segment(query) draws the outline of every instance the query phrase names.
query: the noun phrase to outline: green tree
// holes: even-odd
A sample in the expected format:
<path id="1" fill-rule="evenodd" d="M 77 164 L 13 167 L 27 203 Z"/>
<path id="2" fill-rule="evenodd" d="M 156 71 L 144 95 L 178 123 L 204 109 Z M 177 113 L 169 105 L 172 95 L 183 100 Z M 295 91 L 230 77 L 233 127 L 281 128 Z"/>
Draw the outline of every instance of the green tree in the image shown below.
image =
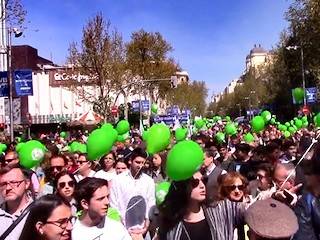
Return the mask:
<path id="1" fill-rule="evenodd" d="M 181 109 L 187 108 L 192 110 L 194 114 L 204 116 L 206 108 L 206 99 L 208 95 L 208 90 L 205 84 L 205 82 L 201 81 L 194 81 L 190 84 L 186 83 L 180 83 L 176 89 L 172 89 L 172 91 L 168 92 L 167 96 L 167 100 L 170 105 L 177 105 Z"/>
<path id="2" fill-rule="evenodd" d="M 157 101 L 161 97 L 163 98 L 170 87 L 169 81 L 156 81 L 158 79 L 170 78 L 179 68 L 178 64 L 174 60 L 168 56 L 173 49 L 169 42 L 167 42 L 159 32 L 147 32 L 142 29 L 132 33 L 130 42 L 127 45 L 127 64 L 133 76 L 139 77 L 143 80 L 150 80 L 155 79 L 154 82 L 147 82 L 137 86 L 136 90 L 139 91 L 147 89 L 152 101 Z"/>
<path id="3" fill-rule="evenodd" d="M 116 91 L 120 89 L 123 84 L 131 79 L 130 73 L 126 68 L 125 46 L 121 34 L 115 29 L 111 29 L 111 25 L 110 22 L 105 20 L 101 13 L 89 20 L 83 30 L 83 34 L 80 48 L 75 42 L 70 44 L 68 62 L 72 64 L 75 68 L 75 72 L 80 70 L 81 74 L 89 76 L 89 80 L 74 87 L 73 90 L 78 92 L 83 100 L 92 103 L 95 111 L 107 119 L 111 116 L 110 112 L 114 99 L 112 97 Z M 98 91 L 92 91 L 95 87 Z"/>

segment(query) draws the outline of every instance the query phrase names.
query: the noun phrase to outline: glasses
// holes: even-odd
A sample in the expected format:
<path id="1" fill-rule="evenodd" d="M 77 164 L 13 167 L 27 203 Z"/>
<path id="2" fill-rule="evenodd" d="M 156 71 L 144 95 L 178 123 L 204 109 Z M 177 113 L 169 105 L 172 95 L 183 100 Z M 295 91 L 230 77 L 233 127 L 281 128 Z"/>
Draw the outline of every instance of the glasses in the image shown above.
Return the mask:
<path id="1" fill-rule="evenodd" d="M 5 159 L 1 161 L 1 164 L 6 165 L 10 163 L 15 160 L 17 159 L 15 158 L 11 159 Z"/>
<path id="2" fill-rule="evenodd" d="M 58 184 L 59 188 L 63 188 L 67 185 L 72 188 L 73 188 L 75 184 L 74 181 L 71 181 L 67 182 L 61 182 Z"/>
<path id="3" fill-rule="evenodd" d="M 0 189 L 4 189 L 8 186 L 6 185 L 9 185 L 13 188 L 18 188 L 21 184 L 21 183 L 25 181 L 26 180 L 22 180 L 18 181 L 11 181 L 0 183 Z"/>
<path id="4" fill-rule="evenodd" d="M 232 191 L 236 190 L 237 189 L 241 191 L 245 190 L 246 186 L 244 185 L 232 185 L 230 186 L 226 186 L 226 189 L 231 192 Z"/>
<path id="5" fill-rule="evenodd" d="M 77 164 L 81 165 L 87 163 L 88 161 L 89 160 L 81 161 L 77 160 L 77 162 L 76 160 Z"/>
<path id="6" fill-rule="evenodd" d="M 191 178 L 191 184 L 192 188 L 195 188 L 199 186 L 200 182 L 200 181 L 205 185 L 207 184 L 208 180 L 208 178 L 206 177 L 202 177 L 201 179 L 195 178 Z"/>
<path id="7" fill-rule="evenodd" d="M 65 166 L 51 166 L 50 169 L 52 171 L 56 170 L 60 172 L 60 170 L 61 172 L 64 167 Z"/>
<path id="8" fill-rule="evenodd" d="M 69 222 L 70 223 L 71 223 L 73 226 L 76 220 L 76 217 L 74 216 L 70 216 L 72 217 L 60 219 L 56 221 L 47 221 L 46 224 L 52 224 L 61 228 L 62 229 L 66 229 L 66 228 Z"/>

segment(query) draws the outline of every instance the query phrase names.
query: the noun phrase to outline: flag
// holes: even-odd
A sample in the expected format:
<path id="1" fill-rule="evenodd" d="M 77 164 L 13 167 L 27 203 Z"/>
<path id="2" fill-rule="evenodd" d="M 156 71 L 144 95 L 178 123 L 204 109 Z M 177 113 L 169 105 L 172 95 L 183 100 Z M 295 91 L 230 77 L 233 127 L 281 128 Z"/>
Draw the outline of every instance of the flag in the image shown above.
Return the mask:
<path id="1" fill-rule="evenodd" d="M 181 127 L 179 120 L 176 116 L 175 118 L 175 122 L 173 128 L 173 130 L 175 130 Z"/>

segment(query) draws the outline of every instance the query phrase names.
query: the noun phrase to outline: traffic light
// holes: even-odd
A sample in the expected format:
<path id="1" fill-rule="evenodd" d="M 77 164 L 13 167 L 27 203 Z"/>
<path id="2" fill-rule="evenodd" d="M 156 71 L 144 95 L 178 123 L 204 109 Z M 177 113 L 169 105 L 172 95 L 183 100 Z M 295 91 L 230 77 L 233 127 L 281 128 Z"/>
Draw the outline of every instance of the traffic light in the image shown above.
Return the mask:
<path id="1" fill-rule="evenodd" d="M 171 88 L 177 88 L 178 81 L 177 76 L 171 76 L 170 82 L 171 86 Z"/>

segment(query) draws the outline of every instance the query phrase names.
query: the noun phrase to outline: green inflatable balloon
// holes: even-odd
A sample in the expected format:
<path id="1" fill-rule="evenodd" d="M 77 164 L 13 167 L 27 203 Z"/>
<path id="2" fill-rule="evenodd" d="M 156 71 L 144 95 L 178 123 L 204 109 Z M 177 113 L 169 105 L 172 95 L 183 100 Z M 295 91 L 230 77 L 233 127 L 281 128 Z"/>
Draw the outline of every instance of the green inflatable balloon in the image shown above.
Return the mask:
<path id="1" fill-rule="evenodd" d="M 289 138 L 291 135 L 292 134 L 288 131 L 286 131 L 283 133 L 285 138 Z"/>
<path id="2" fill-rule="evenodd" d="M 15 138 L 17 143 L 20 143 L 22 141 L 21 137 L 17 137 Z"/>
<path id="3" fill-rule="evenodd" d="M 280 124 L 278 127 L 279 130 L 283 132 L 286 131 L 287 131 L 287 127 L 284 125 Z"/>
<path id="4" fill-rule="evenodd" d="M 80 143 L 78 147 L 78 151 L 81 153 L 87 153 L 87 148 L 86 144 L 84 144 Z"/>
<path id="5" fill-rule="evenodd" d="M 231 120 L 230 116 L 226 116 L 225 119 L 227 122 L 230 122 Z"/>
<path id="6" fill-rule="evenodd" d="M 314 122 L 316 126 L 316 127 L 320 127 L 320 111 L 314 118 Z"/>
<path id="7" fill-rule="evenodd" d="M 288 122 L 286 122 L 285 125 L 286 127 L 290 127 L 292 125 Z"/>
<path id="8" fill-rule="evenodd" d="M 116 129 L 119 135 L 122 135 L 126 133 L 130 130 L 130 125 L 128 121 L 126 120 L 122 120 L 119 122 L 118 123 L 116 127 Z"/>
<path id="9" fill-rule="evenodd" d="M 107 217 L 111 219 L 116 221 L 121 222 L 121 216 L 118 210 L 114 208 L 110 207 L 109 206 L 107 213 Z"/>
<path id="10" fill-rule="evenodd" d="M 237 130 L 236 126 L 232 123 L 228 123 L 225 128 L 225 132 L 226 134 L 231 136 L 237 134 Z"/>
<path id="11" fill-rule="evenodd" d="M 307 128 L 309 124 L 308 121 L 304 121 L 302 124 L 303 129 L 304 128 Z"/>
<path id="12" fill-rule="evenodd" d="M 90 133 L 87 141 L 87 145 L 88 159 L 91 160 L 95 160 L 101 157 L 105 154 L 109 153 L 116 139 L 114 137 L 114 129 L 112 129 L 108 131 L 101 129 L 97 129 Z"/>
<path id="13" fill-rule="evenodd" d="M 176 128 L 175 135 L 176 141 L 181 141 L 186 139 L 188 131 L 186 128 L 178 128 L 177 130 Z"/>
<path id="14" fill-rule="evenodd" d="M 265 122 L 263 118 L 264 117 L 259 116 L 255 116 L 252 120 L 251 122 L 251 126 L 252 128 L 255 132 L 259 132 L 263 130 L 265 127 Z"/>
<path id="15" fill-rule="evenodd" d="M 268 111 L 266 110 L 262 112 L 261 115 L 266 123 L 270 121 L 272 117 L 271 113 Z"/>
<path id="16" fill-rule="evenodd" d="M 295 133 L 296 129 L 295 131 L 294 127 L 289 127 L 288 130 L 291 134 Z"/>
<path id="17" fill-rule="evenodd" d="M 203 152 L 201 147 L 196 142 L 188 140 L 180 142 L 173 146 L 173 148 L 169 151 L 166 164 L 166 172 L 170 179 L 177 181 L 185 180 L 191 178 L 194 173 L 198 171 L 203 163 Z"/>
<path id="18" fill-rule="evenodd" d="M 270 124 L 275 125 L 276 124 L 276 120 L 273 118 L 271 118 L 270 123 Z"/>
<path id="19" fill-rule="evenodd" d="M 122 135 L 118 135 L 117 140 L 119 142 L 123 142 L 127 139 L 129 138 L 129 132 L 126 133 Z"/>
<path id="20" fill-rule="evenodd" d="M 45 147 L 41 142 L 34 140 L 30 140 L 23 145 L 18 153 L 19 157 L 20 163 L 24 168 L 30 169 L 40 164 L 44 157 L 45 151 Z"/>
<path id="21" fill-rule="evenodd" d="M 165 124 L 159 123 L 161 124 L 156 124 L 152 125 L 150 129 L 148 130 L 147 145 L 147 152 L 151 154 L 154 154 L 162 151 L 166 149 L 170 142 L 171 132 L 170 134 L 170 130 Z"/>
<path id="22" fill-rule="evenodd" d="M 250 143 L 254 142 L 254 136 L 250 133 L 248 133 L 244 135 L 244 140 L 246 143 Z"/>
<path id="23" fill-rule="evenodd" d="M 301 120 L 304 122 L 308 121 L 308 120 L 307 116 L 303 116 Z"/>
<path id="24" fill-rule="evenodd" d="M 111 131 L 109 130 L 114 129 L 113 125 L 109 123 L 106 123 L 102 125 L 101 128 L 102 129 L 107 131 Z"/>
<path id="25" fill-rule="evenodd" d="M 205 124 L 205 121 L 202 119 L 198 119 L 195 121 L 195 125 L 197 129 L 201 129 Z"/>
<path id="26" fill-rule="evenodd" d="M 156 184 L 155 190 L 155 194 L 156 202 L 157 206 L 158 206 L 164 201 L 167 194 L 168 194 L 169 190 L 171 184 L 170 183 L 165 181 L 166 182 L 163 182 Z"/>
<path id="27" fill-rule="evenodd" d="M 148 129 L 147 131 L 143 131 L 142 136 L 143 141 L 145 141 L 146 142 L 148 138 Z"/>
<path id="28" fill-rule="evenodd" d="M 295 121 L 295 126 L 298 128 L 296 129 L 301 129 L 303 124 L 302 120 L 298 119 L 296 120 Z"/>
<path id="29" fill-rule="evenodd" d="M 304 98 L 304 93 L 305 95 L 303 88 L 295 88 L 293 91 L 293 96 L 296 103 L 302 103 Z"/>
<path id="30" fill-rule="evenodd" d="M 72 142 L 69 146 L 70 152 L 73 153 L 79 151 L 80 143 L 76 141 Z"/>
<path id="31" fill-rule="evenodd" d="M 216 141 L 219 143 L 221 143 L 225 142 L 225 134 L 222 132 L 218 132 L 215 137 Z"/>
<path id="32" fill-rule="evenodd" d="M 1 143 L 0 146 L 0 153 L 5 152 L 7 148 L 7 145 L 3 143 Z"/>
<path id="33" fill-rule="evenodd" d="M 158 110 L 158 108 L 157 104 L 153 103 L 151 106 L 151 112 L 155 114 L 157 114 Z"/>
<path id="34" fill-rule="evenodd" d="M 60 133 L 60 137 L 65 138 L 67 137 L 67 133 L 63 131 L 61 132 Z"/>
<path id="35" fill-rule="evenodd" d="M 26 143 L 21 142 L 17 144 L 15 148 L 17 153 L 18 152 L 21 150 L 21 149 L 25 144 Z"/>

